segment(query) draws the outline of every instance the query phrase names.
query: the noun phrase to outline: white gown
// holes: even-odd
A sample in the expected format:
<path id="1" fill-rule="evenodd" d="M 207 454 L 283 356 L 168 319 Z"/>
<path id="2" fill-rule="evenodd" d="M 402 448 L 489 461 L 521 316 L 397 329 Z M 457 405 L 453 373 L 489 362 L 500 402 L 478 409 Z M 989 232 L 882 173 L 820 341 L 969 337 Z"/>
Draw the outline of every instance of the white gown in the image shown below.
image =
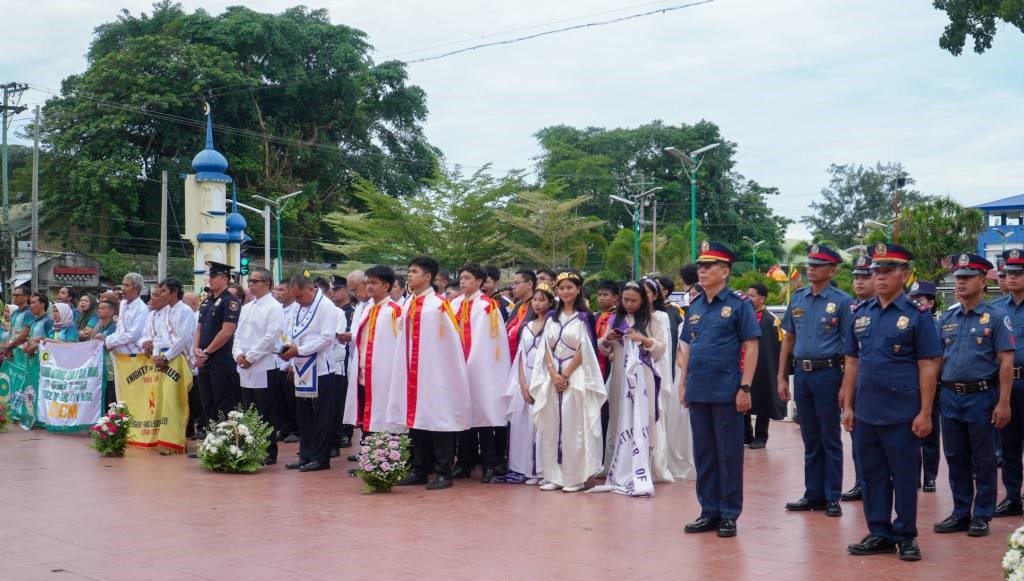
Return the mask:
<path id="1" fill-rule="evenodd" d="M 542 351 L 543 327 L 535 335 L 532 322 L 519 327 L 519 346 L 509 374 L 505 397 L 507 404 L 507 418 L 509 422 L 509 440 L 508 463 L 510 471 L 523 475 L 528 479 L 541 477 L 542 467 L 540 455 L 540 439 L 532 417 L 533 406 L 524 399 L 520 383 L 519 371 L 521 365 L 526 386 L 529 388 L 537 360 L 536 354 Z"/>
<path id="2" fill-rule="evenodd" d="M 581 485 L 602 470 L 602 450 L 601 407 L 608 397 L 586 320 L 591 316 L 588 312 L 570 316 L 561 313 L 561 322 L 551 319 L 546 322 L 542 341 L 543 349 L 537 351 L 529 392 L 534 399 L 533 412 L 534 423 L 541 437 L 541 462 L 545 479 L 564 487 Z M 568 389 L 561 393 L 557 392 L 544 360 L 549 354 L 557 370 L 569 364 L 578 351 L 582 353 L 582 364 L 570 375 Z"/>
<path id="3" fill-rule="evenodd" d="M 667 350 L 660 360 L 656 361 L 660 374 L 663 367 L 667 367 L 661 387 L 661 403 L 667 443 L 667 466 L 673 477 L 678 480 L 696 480 L 696 472 L 689 412 L 679 401 L 680 386 L 678 369 L 671 369 L 675 364 L 675 355 Z M 666 335 L 666 345 L 671 345 L 669 334 L 670 330 L 667 314 L 661 311 L 655 312 L 663 322 Z M 677 379 L 671 379 L 673 370 Z M 678 330 L 682 331 L 682 325 Z"/>
<path id="4" fill-rule="evenodd" d="M 648 427 L 649 425 L 650 468 L 655 482 L 673 482 L 674 478 L 668 464 L 669 447 L 673 442 L 667 438 L 665 410 L 665 393 L 671 381 L 671 368 L 666 365 L 668 359 L 665 355 L 668 346 L 667 315 L 660 313 L 666 320 L 654 316 L 649 324 L 648 336 L 655 341 L 650 352 L 655 368 L 660 377 L 660 396 L 656 399 L 654 395 L 654 378 L 652 373 L 646 378 L 646 382 L 650 387 Z M 600 342 L 600 347 L 609 357 L 610 372 L 607 384 L 609 407 L 609 422 L 605 448 L 606 466 L 610 465 L 610 461 L 620 432 L 619 422 L 620 414 L 619 409 L 624 397 L 626 359 L 622 344 L 615 342 L 611 348 L 607 348 Z M 625 327 L 634 325 L 634 318 L 627 314 Z M 614 317 L 609 323 L 609 331 L 615 322 Z M 658 406 L 657 413 L 654 406 Z"/>

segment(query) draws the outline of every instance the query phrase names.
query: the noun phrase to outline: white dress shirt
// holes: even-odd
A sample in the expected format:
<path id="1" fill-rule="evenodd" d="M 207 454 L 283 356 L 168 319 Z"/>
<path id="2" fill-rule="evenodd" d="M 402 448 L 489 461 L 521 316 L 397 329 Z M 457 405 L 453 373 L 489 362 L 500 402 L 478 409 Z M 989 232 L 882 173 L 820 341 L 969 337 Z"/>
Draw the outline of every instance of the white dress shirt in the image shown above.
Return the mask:
<path id="1" fill-rule="evenodd" d="M 125 299 L 120 302 L 119 311 L 115 332 L 105 339 L 105 344 L 108 349 L 117 353 L 134 354 L 141 352 L 141 341 L 144 331 L 148 309 L 146 305 L 141 298 L 137 297 L 130 302 Z"/>
<path id="2" fill-rule="evenodd" d="M 307 357 L 315 356 L 316 373 L 318 377 L 334 373 L 337 366 L 334 360 L 333 348 L 336 343 L 336 331 L 340 310 L 318 289 L 309 307 L 298 305 L 288 327 L 288 336 L 292 344 L 298 347 L 298 356 L 291 361 L 293 365 L 302 364 Z"/>
<path id="3" fill-rule="evenodd" d="M 163 309 L 164 314 L 155 348 L 169 361 L 173 359 L 180 354 L 185 354 L 187 358 L 191 359 L 193 334 L 197 323 L 196 315 L 187 304 L 180 300 L 173 305 L 169 305 Z"/>
<path id="4" fill-rule="evenodd" d="M 270 293 L 242 306 L 232 348 L 232 358 L 236 360 L 243 354 L 251 364 L 248 368 L 237 367 L 242 386 L 249 388 L 267 388 L 267 371 L 276 368 L 275 355 L 284 318 L 284 310 L 278 301 Z"/>
<path id="5" fill-rule="evenodd" d="M 142 336 L 139 340 L 140 348 L 147 342 L 152 342 L 153 346 L 154 354 L 159 354 L 159 341 L 161 332 L 164 326 L 163 323 L 169 309 L 166 305 L 158 310 L 149 309 L 146 315 Z"/>

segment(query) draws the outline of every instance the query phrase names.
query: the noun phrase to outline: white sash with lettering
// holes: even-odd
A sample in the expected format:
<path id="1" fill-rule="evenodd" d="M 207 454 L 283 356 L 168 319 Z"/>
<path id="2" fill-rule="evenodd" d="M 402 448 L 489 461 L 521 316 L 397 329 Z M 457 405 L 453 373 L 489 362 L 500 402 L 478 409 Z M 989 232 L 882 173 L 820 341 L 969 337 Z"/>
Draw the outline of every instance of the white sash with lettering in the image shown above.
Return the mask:
<path id="1" fill-rule="evenodd" d="M 646 362 L 641 359 L 641 351 L 636 341 L 624 340 L 625 372 L 623 378 L 622 400 L 619 405 L 619 415 L 618 420 L 619 432 L 616 437 L 605 484 L 594 487 L 587 492 L 614 492 L 631 496 L 648 497 L 655 496 L 650 462 L 649 399 L 655 397 L 655 385 L 649 385 L 648 374 L 654 374 L 648 357 Z"/>
<path id="2" fill-rule="evenodd" d="M 301 398 L 316 398 L 318 394 L 317 389 L 317 353 L 306 356 L 297 356 L 292 359 L 292 365 L 294 374 L 295 396 Z M 296 315 L 291 334 L 293 344 L 305 332 L 313 321 L 316 313 L 324 296 L 318 289 L 312 306 L 306 310 L 305 316 L 301 317 L 302 310 L 301 306 L 296 309 Z"/>

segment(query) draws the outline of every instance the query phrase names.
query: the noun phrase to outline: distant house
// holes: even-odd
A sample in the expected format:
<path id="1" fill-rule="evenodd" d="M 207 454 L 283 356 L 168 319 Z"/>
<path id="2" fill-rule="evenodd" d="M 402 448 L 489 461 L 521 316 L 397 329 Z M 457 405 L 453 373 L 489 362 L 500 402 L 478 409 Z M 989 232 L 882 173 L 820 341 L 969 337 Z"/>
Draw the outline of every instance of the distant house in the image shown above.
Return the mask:
<path id="1" fill-rule="evenodd" d="M 979 235 L 977 252 L 995 264 L 1001 259 L 1001 253 L 1005 250 L 1017 248 L 1024 249 L 1024 193 L 974 206 L 983 212 L 985 228 Z"/>

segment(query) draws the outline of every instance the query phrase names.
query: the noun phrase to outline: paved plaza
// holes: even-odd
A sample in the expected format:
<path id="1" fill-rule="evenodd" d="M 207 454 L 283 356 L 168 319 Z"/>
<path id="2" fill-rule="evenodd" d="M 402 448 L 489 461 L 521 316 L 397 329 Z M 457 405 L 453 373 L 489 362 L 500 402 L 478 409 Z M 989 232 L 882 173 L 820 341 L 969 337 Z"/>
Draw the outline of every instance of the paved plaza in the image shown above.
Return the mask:
<path id="1" fill-rule="evenodd" d="M 125 458 L 102 459 L 87 447 L 87 437 L 16 429 L 0 436 L 0 476 L 5 500 L 0 523 L 0 578 L 6 581 L 61 580 L 280 580 L 361 579 L 377 581 L 521 581 L 726 579 L 847 580 L 945 580 L 1002 579 L 1000 563 L 1008 535 L 1022 519 L 994 519 L 989 538 L 933 534 L 930 527 L 950 513 L 952 504 L 942 465 L 938 493 L 921 495 L 919 524 L 924 561 L 906 564 L 893 555 L 854 558 L 844 548 L 866 534 L 860 503 L 844 503 L 843 518 L 826 518 L 823 513 L 785 513 L 783 503 L 798 499 L 802 491 L 802 448 L 796 424 L 774 421 L 767 449 L 746 452 L 745 504 L 737 539 L 683 534 L 682 525 L 699 514 L 692 481 L 658 486 L 654 499 L 635 499 L 609 494 L 542 492 L 533 487 L 460 480 L 453 489 L 431 493 L 418 486 L 370 496 L 360 494 L 360 481 L 344 473 L 350 464 L 341 459 L 331 471 L 301 474 L 285 470 L 284 462 L 253 475 L 212 474 L 200 470 L 195 461 L 131 448 Z M 281 458 L 290 461 L 297 445 L 283 445 Z M 852 482 L 852 465 L 847 457 L 846 485 Z"/>

